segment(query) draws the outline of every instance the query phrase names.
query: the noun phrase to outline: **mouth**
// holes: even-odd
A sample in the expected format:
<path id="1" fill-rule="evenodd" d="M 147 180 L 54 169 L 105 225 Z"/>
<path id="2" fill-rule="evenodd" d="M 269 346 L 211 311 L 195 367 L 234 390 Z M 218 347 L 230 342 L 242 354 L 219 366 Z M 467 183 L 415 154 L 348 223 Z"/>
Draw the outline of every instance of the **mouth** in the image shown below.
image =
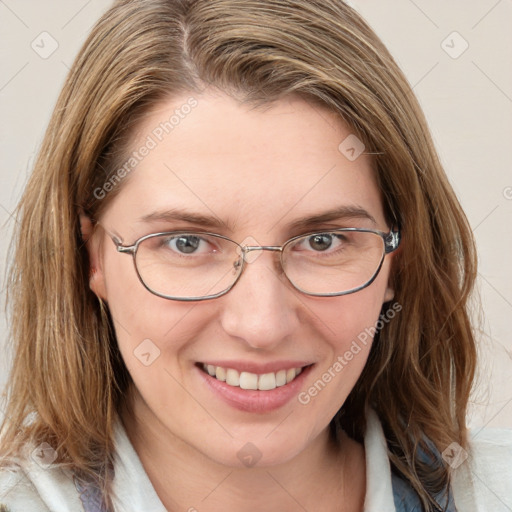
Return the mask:
<path id="1" fill-rule="evenodd" d="M 196 366 L 211 377 L 232 387 L 247 390 L 270 391 L 287 385 L 294 381 L 303 371 L 314 365 L 312 364 L 284 369 L 285 368 L 272 372 L 263 373 L 259 374 L 246 371 L 239 371 L 235 369 L 203 363 L 197 363 Z"/>
<path id="2" fill-rule="evenodd" d="M 198 376 L 215 399 L 219 399 L 231 407 L 244 412 L 263 414 L 269 413 L 291 403 L 305 385 L 306 380 L 316 364 L 302 364 L 297 361 L 277 362 L 264 365 L 258 365 L 248 362 L 231 362 L 231 366 L 235 366 L 239 369 L 230 368 L 226 361 L 225 366 L 219 366 L 220 361 L 211 361 L 207 363 L 199 362 L 195 364 Z"/>

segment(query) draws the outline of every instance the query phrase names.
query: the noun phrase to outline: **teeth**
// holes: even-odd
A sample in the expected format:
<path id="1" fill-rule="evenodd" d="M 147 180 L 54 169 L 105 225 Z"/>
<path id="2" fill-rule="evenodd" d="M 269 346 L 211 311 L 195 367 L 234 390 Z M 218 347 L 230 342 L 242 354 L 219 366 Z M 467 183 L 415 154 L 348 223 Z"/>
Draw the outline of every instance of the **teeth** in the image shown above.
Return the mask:
<path id="1" fill-rule="evenodd" d="M 226 374 L 226 383 L 232 386 L 234 386 L 238 387 L 240 384 L 240 376 L 239 372 L 233 369 L 227 369 Z"/>
<path id="2" fill-rule="evenodd" d="M 218 367 L 211 365 L 207 365 L 203 364 L 203 368 L 209 375 L 227 383 L 229 385 L 243 389 L 250 390 L 271 390 L 287 384 L 293 380 L 302 372 L 302 368 L 293 368 L 286 370 L 280 370 L 274 373 L 258 374 L 247 372 L 239 372 L 235 369 Z"/>
<path id="3" fill-rule="evenodd" d="M 287 371 L 285 370 L 281 370 L 276 373 L 276 385 L 277 387 L 285 385 L 287 383 L 286 378 Z"/>
<path id="4" fill-rule="evenodd" d="M 258 380 L 258 389 L 261 390 L 271 390 L 276 388 L 276 377 L 275 373 L 268 373 L 260 376 Z"/>
<path id="5" fill-rule="evenodd" d="M 241 372 L 239 381 L 239 385 L 242 389 L 251 390 L 258 390 L 258 375 L 252 373 L 246 372 Z"/>

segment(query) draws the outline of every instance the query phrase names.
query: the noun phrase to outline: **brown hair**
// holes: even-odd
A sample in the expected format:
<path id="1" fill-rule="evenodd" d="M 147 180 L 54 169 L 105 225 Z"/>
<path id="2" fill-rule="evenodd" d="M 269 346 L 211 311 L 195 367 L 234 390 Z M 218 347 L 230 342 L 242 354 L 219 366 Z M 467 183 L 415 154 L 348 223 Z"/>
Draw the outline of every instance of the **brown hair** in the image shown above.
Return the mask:
<path id="1" fill-rule="evenodd" d="M 471 230 L 438 159 L 423 114 L 405 78 L 380 40 L 356 12 L 339 0 L 120 0 L 99 20 L 76 59 L 55 108 L 33 172 L 17 211 L 19 220 L 8 297 L 12 315 L 14 362 L 8 388 L 9 401 L 1 431 L 1 455 L 15 455 L 28 441 L 48 442 L 58 451 L 59 461 L 91 477 L 103 474 L 113 458 L 113 422 L 132 379 L 119 354 L 108 308 L 98 300 L 88 287 L 88 256 L 81 240 L 77 211 L 82 207 L 92 219 L 98 219 L 122 184 L 102 200 L 94 194 L 118 170 L 137 122 L 159 101 L 182 93 L 198 95 L 207 84 L 261 106 L 293 93 L 335 112 L 354 129 L 374 158 L 377 176 L 390 218 L 394 216 L 402 229 L 402 246 L 394 262 L 395 299 L 403 310 L 380 330 L 374 341 L 366 367 L 344 405 L 330 424 L 334 436 L 340 427 L 360 441 L 365 432 L 364 408 L 372 405 L 383 424 L 393 470 L 407 480 L 417 492 L 426 511 L 434 509 L 434 496 L 449 484 L 449 471 L 443 464 L 429 465 L 417 455 L 419 447 L 431 455 L 433 446 L 442 452 L 453 440 L 466 447 L 465 413 L 475 370 L 475 344 L 466 306 L 476 274 L 476 259 Z M 101 479 L 107 496 L 110 480 Z M 25 422 L 29 413 L 36 413 L 31 423 Z"/>

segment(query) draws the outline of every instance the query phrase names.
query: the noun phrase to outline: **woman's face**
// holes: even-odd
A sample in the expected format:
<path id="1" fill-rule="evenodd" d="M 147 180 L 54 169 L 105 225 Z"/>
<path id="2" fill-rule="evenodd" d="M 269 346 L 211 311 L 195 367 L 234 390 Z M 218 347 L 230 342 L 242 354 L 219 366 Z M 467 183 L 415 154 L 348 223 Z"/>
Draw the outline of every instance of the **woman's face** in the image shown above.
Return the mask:
<path id="1" fill-rule="evenodd" d="M 121 353 L 136 386 L 134 398 L 143 407 L 146 423 L 156 425 L 214 461 L 231 466 L 247 465 L 244 457 L 260 458 L 259 465 L 283 463 L 302 452 L 327 433 L 328 424 L 348 396 L 364 366 L 372 343 L 367 331 L 376 324 L 383 304 L 394 295 L 388 284 L 391 256 L 387 255 L 379 275 L 371 285 L 357 293 L 335 297 L 309 297 L 293 287 L 280 270 L 278 252 L 254 251 L 238 283 L 224 296 L 203 301 L 185 302 L 163 299 L 147 291 L 139 281 L 130 255 L 120 253 L 101 228 L 88 246 L 92 263 L 97 269 L 90 287 L 109 304 Z M 146 117 L 134 136 L 130 156 L 138 161 L 101 219 L 101 225 L 128 246 L 145 234 L 171 230 L 214 231 L 245 245 L 279 246 L 291 237 L 317 230 L 350 227 L 370 228 L 388 232 L 380 193 L 375 181 L 370 158 L 364 154 L 350 129 L 331 113 L 291 95 L 265 109 L 251 109 L 220 93 L 204 93 L 191 101 L 189 94 L 161 104 Z M 247 383 L 257 375 L 310 365 L 294 380 L 273 390 L 246 390 L 223 383 L 201 370 L 203 363 L 248 372 Z M 315 222 L 305 220 L 340 209 L 351 209 L 352 214 Z M 187 218 L 185 214 L 200 216 L 206 220 Z M 172 211 L 174 216 L 161 214 Z"/>

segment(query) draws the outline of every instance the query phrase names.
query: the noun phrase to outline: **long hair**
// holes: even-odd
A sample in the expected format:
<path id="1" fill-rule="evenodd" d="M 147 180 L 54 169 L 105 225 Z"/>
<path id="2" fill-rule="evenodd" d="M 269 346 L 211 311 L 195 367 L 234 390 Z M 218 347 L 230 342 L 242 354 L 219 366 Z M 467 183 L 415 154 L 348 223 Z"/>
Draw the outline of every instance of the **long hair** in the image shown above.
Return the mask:
<path id="1" fill-rule="evenodd" d="M 332 110 L 357 133 L 374 162 L 388 217 L 401 225 L 402 246 L 393 263 L 395 299 L 403 309 L 379 331 L 361 376 L 329 427 L 332 434 L 343 428 L 358 441 L 364 437 L 366 406 L 374 407 L 383 425 L 393 471 L 411 483 L 426 511 L 434 510 L 434 495 L 449 484 L 449 468 L 445 464 L 429 465 L 416 453 L 442 451 L 453 441 L 467 447 L 465 416 L 476 365 L 475 345 L 467 305 L 476 274 L 476 257 L 471 230 L 438 158 L 422 112 L 408 82 L 381 41 L 356 12 L 339 0 L 118 0 L 98 21 L 77 57 L 58 100 L 31 177 L 17 209 L 18 222 L 8 294 L 11 318 L 14 361 L 8 385 L 8 402 L 1 432 L 0 455 L 14 457 L 25 443 L 46 441 L 59 453 L 57 461 L 93 478 L 99 476 L 106 496 L 110 486 L 107 469 L 113 460 L 113 423 L 132 380 L 120 356 L 108 308 L 88 289 L 88 257 L 80 235 L 78 212 L 80 207 L 96 221 L 122 186 L 122 182 L 103 198 L 93 192 L 114 176 L 124 159 L 134 127 L 157 103 L 179 94 L 198 95 L 210 85 L 256 105 L 266 105 L 289 94 L 298 94 L 307 101 Z"/>

